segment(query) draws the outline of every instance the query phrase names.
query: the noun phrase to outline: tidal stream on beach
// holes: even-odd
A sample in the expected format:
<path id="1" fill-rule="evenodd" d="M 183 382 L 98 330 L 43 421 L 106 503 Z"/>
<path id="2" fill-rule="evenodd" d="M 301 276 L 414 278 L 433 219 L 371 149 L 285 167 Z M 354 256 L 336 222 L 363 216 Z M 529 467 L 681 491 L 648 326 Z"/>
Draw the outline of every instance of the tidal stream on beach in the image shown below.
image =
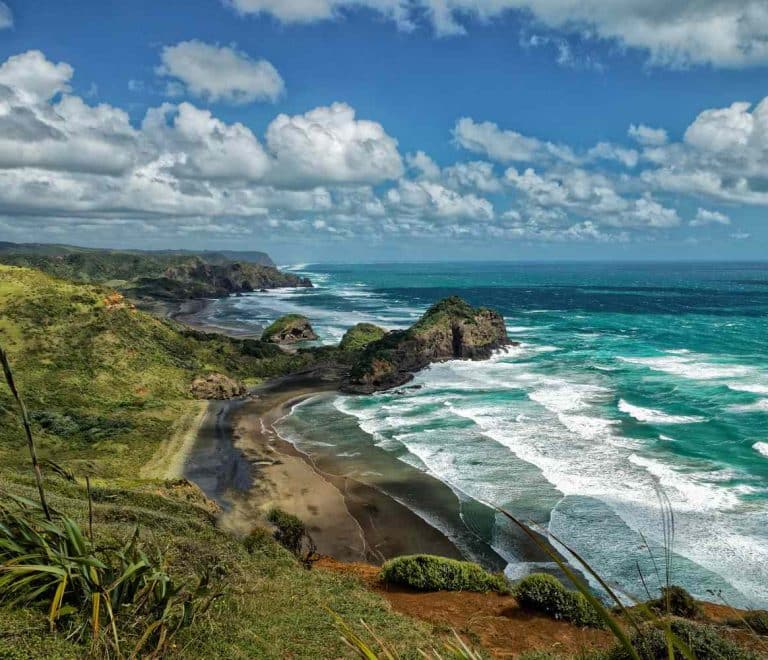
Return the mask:
<path id="1" fill-rule="evenodd" d="M 216 326 L 254 332 L 283 313 L 298 312 L 310 317 L 322 343 L 336 343 L 348 327 L 365 320 L 390 328 L 409 326 L 435 300 L 456 293 L 472 304 L 492 307 L 504 314 L 509 334 L 519 345 L 484 362 L 453 361 L 435 365 L 417 375 L 411 386 L 369 396 L 351 397 L 328 392 L 302 401 L 276 426 L 281 436 L 318 463 L 385 493 L 449 538 L 467 556 L 492 565 L 502 557 L 509 575 L 522 575 L 543 563 L 486 503 L 501 506 L 563 539 L 625 593 L 643 596 L 642 579 L 654 586 L 664 540 L 660 501 L 668 501 L 674 514 L 672 578 L 700 597 L 742 606 L 768 607 L 768 276 L 768 266 L 757 264 L 467 264 L 299 265 L 291 269 L 312 279 L 317 288 L 280 290 L 217 301 L 205 310 L 206 319 Z"/>

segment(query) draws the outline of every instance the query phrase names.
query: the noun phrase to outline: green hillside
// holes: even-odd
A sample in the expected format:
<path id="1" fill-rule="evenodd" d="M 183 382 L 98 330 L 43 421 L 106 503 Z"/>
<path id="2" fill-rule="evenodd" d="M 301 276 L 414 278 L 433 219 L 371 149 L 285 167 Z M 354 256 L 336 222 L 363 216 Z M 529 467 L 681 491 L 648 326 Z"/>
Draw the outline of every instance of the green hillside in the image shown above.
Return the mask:
<path id="1" fill-rule="evenodd" d="M 202 407 L 190 397 L 189 384 L 196 375 L 217 372 L 251 382 L 308 365 L 322 357 L 322 351 L 287 355 L 275 346 L 189 332 L 133 309 L 131 304 L 102 287 L 70 284 L 31 270 L 0 266 L 0 344 L 7 349 L 20 389 L 28 404 L 41 459 L 52 459 L 78 477 L 76 483 L 68 482 L 44 465 L 44 478 L 51 506 L 86 525 L 88 516 L 84 476 L 92 477 L 96 547 L 120 547 L 138 526 L 142 545 L 149 557 L 161 553 L 169 573 L 182 581 L 204 571 L 215 577 L 215 588 L 223 594 L 196 624 L 181 631 L 174 643 L 174 657 L 308 658 L 349 656 L 328 607 L 356 626 L 362 618 L 385 640 L 404 653 L 434 641 L 426 626 L 392 613 L 382 600 L 350 578 L 305 568 L 267 535 L 259 536 L 247 546 L 215 528 L 211 505 L 191 483 L 143 477 L 148 464 Z M 52 634 L 42 609 L 0 606 L 0 658 L 79 658 L 87 656 L 87 648 L 67 638 L 67 619 Z M 0 386 L 0 502 L 11 494 L 37 499 L 23 435 L 9 391 Z M 136 642 L 137 630 L 119 630 L 123 645 Z"/>

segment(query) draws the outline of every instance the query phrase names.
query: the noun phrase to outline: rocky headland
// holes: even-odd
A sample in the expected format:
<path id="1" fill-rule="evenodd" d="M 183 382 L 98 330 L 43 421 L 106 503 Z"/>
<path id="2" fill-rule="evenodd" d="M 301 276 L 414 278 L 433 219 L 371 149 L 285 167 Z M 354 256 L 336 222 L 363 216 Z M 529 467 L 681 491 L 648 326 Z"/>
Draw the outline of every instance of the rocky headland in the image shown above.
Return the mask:
<path id="1" fill-rule="evenodd" d="M 434 304 L 415 325 L 406 330 L 389 332 L 379 339 L 368 343 L 352 367 L 341 388 L 344 392 L 365 394 L 400 386 L 410 381 L 416 372 L 435 362 L 453 359 L 482 360 L 488 359 L 494 351 L 512 344 L 507 336 L 503 318 L 498 312 L 485 308 L 474 308 L 456 295 Z"/>
<path id="2" fill-rule="evenodd" d="M 305 341 L 316 340 L 318 337 L 314 331 L 309 321 L 305 316 L 297 314 L 289 314 L 278 318 L 263 331 L 261 338 L 262 341 L 285 345 Z"/>

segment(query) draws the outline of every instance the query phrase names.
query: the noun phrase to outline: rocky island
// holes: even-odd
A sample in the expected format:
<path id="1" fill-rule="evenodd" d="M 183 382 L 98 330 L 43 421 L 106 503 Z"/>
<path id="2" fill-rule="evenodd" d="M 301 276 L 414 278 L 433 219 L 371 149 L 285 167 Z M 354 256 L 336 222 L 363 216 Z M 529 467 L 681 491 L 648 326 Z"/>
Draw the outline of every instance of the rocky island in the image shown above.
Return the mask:
<path id="1" fill-rule="evenodd" d="M 498 312 L 485 308 L 474 308 L 457 296 L 452 296 L 433 305 L 416 324 L 407 330 L 390 332 L 379 339 L 368 343 L 359 359 L 355 362 L 342 386 L 344 392 L 365 394 L 400 386 L 411 380 L 415 373 L 432 363 L 452 359 L 484 360 L 489 358 L 493 351 L 511 344 L 507 336 L 503 318 Z"/>
<path id="2" fill-rule="evenodd" d="M 263 331 L 261 340 L 278 344 L 291 344 L 303 341 L 309 341 L 319 339 L 309 321 L 305 316 L 297 314 L 289 314 L 278 318 Z"/>

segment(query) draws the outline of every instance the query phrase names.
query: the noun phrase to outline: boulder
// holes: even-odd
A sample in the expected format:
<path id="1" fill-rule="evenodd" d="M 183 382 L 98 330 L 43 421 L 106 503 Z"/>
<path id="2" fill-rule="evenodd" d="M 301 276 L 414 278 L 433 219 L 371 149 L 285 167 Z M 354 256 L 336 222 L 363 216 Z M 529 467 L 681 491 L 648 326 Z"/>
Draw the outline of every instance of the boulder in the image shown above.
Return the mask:
<path id="1" fill-rule="evenodd" d="M 496 350 L 512 344 L 507 337 L 504 319 L 498 312 L 484 308 L 474 308 L 460 298 L 455 296 L 445 299 L 432 306 L 417 323 L 407 330 L 390 332 L 380 339 L 369 344 L 352 368 L 342 387 L 344 391 L 355 393 L 369 393 L 401 386 L 411 380 L 416 372 L 435 362 L 454 359 L 485 360 Z"/>
<path id="2" fill-rule="evenodd" d="M 207 400 L 224 400 L 236 398 L 243 396 L 247 393 L 247 389 L 244 384 L 223 374 L 214 373 L 195 378 L 191 385 L 190 390 L 193 396 L 198 399 Z"/>
<path id="3" fill-rule="evenodd" d="M 261 337 L 262 341 L 266 341 L 279 344 L 290 344 L 302 341 L 314 340 L 318 338 L 311 326 L 309 320 L 304 316 L 297 314 L 289 314 L 279 318 L 264 330 Z"/>

